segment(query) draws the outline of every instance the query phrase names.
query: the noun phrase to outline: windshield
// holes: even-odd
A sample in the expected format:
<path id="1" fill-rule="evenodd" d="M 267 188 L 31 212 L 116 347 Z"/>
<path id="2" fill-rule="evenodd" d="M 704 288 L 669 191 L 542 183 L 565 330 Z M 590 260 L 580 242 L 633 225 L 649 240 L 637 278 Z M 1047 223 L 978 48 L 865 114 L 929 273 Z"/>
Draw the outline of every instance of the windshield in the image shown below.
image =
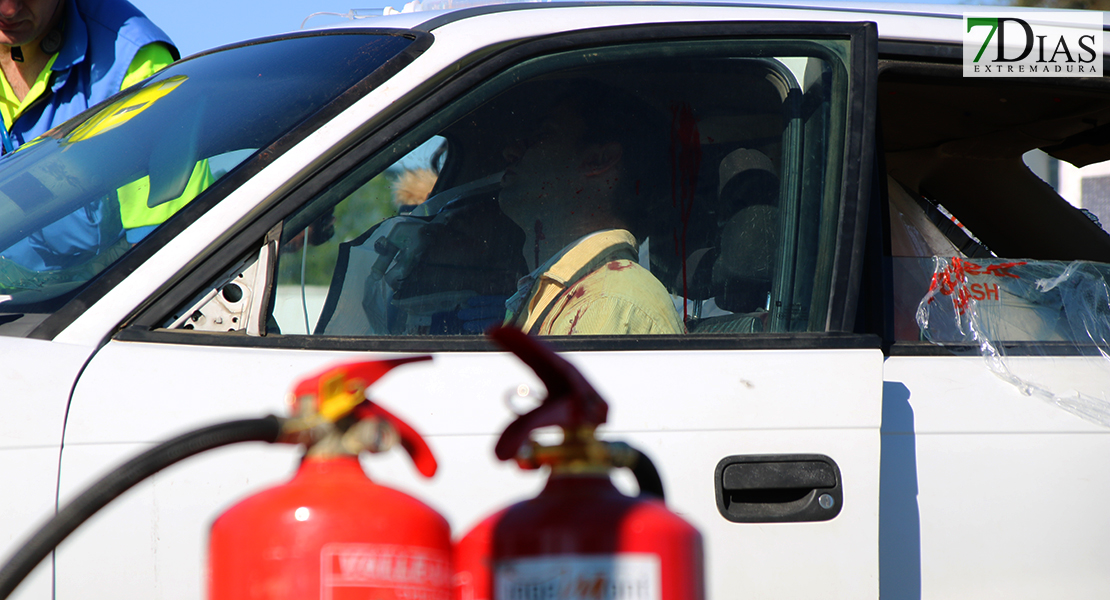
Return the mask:
<path id="1" fill-rule="evenodd" d="M 59 306 L 234 168 L 252 157 L 407 48 L 412 40 L 403 36 L 339 32 L 330 34 L 273 39 L 225 49 L 183 61 L 38 138 L 0 160 L 0 256 L 0 313 L 44 315 Z"/>

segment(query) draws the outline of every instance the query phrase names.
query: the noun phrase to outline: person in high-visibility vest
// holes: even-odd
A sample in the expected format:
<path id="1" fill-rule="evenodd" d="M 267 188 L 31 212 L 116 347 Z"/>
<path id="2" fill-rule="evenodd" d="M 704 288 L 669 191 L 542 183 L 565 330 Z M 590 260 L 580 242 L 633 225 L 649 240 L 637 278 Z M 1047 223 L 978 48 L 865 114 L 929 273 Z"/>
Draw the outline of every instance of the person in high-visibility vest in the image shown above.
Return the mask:
<path id="1" fill-rule="evenodd" d="M 170 38 L 127 0 L 0 0 L 0 116 L 4 120 L 0 129 L 0 152 L 7 154 L 121 90 L 150 77 L 180 57 Z M 151 207 L 147 205 L 148 180 L 144 178 L 120 187 L 114 197 L 78 210 L 0 252 L 0 258 L 33 273 L 86 267 L 91 257 L 105 259 L 104 253 L 117 255 L 173 214 L 213 181 L 206 161 L 197 164 L 183 196 Z"/>
<path id="2" fill-rule="evenodd" d="M 150 76 L 180 57 L 167 35 L 126 0 L 0 0 L 0 113 L 3 119 L 3 152 L 8 152 L 127 87 Z"/>

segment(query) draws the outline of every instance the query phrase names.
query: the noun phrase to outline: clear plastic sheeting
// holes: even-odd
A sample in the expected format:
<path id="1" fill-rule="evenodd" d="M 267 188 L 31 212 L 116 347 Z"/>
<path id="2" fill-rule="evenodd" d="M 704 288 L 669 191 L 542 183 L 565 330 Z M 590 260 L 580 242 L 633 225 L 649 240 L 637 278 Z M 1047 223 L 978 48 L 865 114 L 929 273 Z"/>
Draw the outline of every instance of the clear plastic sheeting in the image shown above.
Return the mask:
<path id="1" fill-rule="evenodd" d="M 996 258 L 971 260 L 958 257 L 934 257 L 935 267 L 928 291 L 918 306 L 916 320 L 925 338 L 937 344 L 976 345 L 991 371 L 1024 393 L 1045 400 L 1089 421 L 1110 427 L 1110 287 L 1107 283 L 1110 264 L 1086 262 L 1028 261 Z"/>

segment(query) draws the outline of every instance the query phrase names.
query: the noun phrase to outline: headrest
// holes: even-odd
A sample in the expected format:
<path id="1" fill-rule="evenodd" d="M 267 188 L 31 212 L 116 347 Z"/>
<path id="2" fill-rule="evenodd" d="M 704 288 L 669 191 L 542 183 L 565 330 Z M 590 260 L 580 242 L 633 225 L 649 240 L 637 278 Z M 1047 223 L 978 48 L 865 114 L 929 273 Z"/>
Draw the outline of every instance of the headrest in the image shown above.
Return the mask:
<path id="1" fill-rule="evenodd" d="M 778 244 L 778 208 L 766 205 L 756 205 L 741 210 L 724 225 L 721 234 L 720 257 L 713 266 L 713 283 L 721 283 L 737 278 L 753 280 L 770 281 L 772 277 L 774 260 Z"/>
<path id="2" fill-rule="evenodd" d="M 725 224 L 721 232 L 720 254 L 712 269 L 712 282 L 717 306 L 733 312 L 746 313 L 765 307 L 771 289 L 779 237 L 778 208 L 766 205 L 757 205 L 742 209 Z"/>
<path id="3" fill-rule="evenodd" d="M 755 149 L 741 148 L 731 152 L 722 159 L 719 168 L 719 177 L 718 196 L 722 194 L 727 185 L 732 182 L 734 178 L 743 173 L 751 171 L 763 171 L 777 178 L 776 172 L 773 164 L 769 157 Z"/>

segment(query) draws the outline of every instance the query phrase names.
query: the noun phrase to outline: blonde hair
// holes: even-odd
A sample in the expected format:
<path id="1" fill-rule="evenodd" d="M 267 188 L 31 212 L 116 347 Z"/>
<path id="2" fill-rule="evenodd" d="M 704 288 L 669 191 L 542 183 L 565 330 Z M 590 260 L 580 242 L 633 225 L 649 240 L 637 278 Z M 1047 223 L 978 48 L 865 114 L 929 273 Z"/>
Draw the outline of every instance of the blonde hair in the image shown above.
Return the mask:
<path id="1" fill-rule="evenodd" d="M 437 180 L 437 174 L 430 169 L 422 168 L 404 170 L 392 184 L 392 192 L 393 202 L 396 207 L 419 205 L 427 199 Z"/>

